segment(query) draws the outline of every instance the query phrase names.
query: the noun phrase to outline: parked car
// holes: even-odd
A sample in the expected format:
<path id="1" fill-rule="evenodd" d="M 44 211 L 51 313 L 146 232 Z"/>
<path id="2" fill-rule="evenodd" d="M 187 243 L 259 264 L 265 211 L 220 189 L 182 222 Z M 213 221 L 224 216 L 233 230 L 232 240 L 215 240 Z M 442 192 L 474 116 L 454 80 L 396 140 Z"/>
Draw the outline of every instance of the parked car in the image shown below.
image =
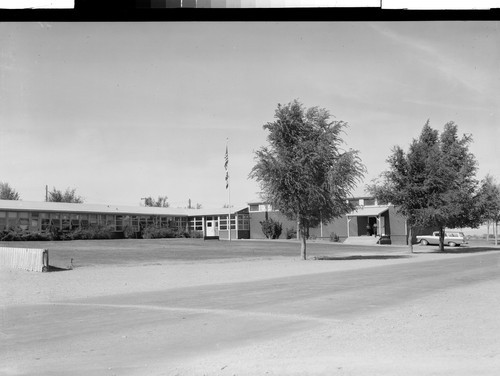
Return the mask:
<path id="1" fill-rule="evenodd" d="M 444 241 L 444 245 L 453 246 L 459 246 L 463 244 L 467 244 L 468 242 L 466 237 L 463 232 L 445 232 Z M 417 236 L 417 242 L 423 245 L 439 245 L 439 231 L 435 231 L 432 235 L 421 235 Z"/>

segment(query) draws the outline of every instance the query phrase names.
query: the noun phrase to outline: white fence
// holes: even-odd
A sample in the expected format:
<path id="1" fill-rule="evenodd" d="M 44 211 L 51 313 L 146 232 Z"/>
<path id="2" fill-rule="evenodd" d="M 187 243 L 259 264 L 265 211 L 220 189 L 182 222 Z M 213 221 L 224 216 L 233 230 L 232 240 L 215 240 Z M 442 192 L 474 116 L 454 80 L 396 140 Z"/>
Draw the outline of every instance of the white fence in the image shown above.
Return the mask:
<path id="1" fill-rule="evenodd" d="M 0 267 L 23 269 L 25 270 L 42 272 L 43 271 L 48 271 L 49 261 L 47 249 L 12 248 L 6 247 L 0 247 Z"/>

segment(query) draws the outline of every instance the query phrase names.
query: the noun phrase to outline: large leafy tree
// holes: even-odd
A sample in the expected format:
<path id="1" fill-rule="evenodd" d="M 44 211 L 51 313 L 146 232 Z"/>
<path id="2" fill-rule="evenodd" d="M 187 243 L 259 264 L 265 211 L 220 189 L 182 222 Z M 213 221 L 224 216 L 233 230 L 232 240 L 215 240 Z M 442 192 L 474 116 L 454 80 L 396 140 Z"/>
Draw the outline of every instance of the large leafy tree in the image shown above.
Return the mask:
<path id="1" fill-rule="evenodd" d="M 331 121 L 329 112 L 325 109 L 314 107 L 307 109 L 297 99 L 286 105 L 279 104 L 275 112 L 275 121 L 266 124 L 262 127 L 269 132 L 267 139 L 269 145 L 256 151 L 256 163 L 249 175 L 260 183 L 263 198 L 290 219 L 297 221 L 301 240 L 301 257 L 306 260 L 306 235 L 310 227 L 315 227 L 321 222 L 326 223 L 348 212 L 353 209 L 347 199 L 366 170 L 356 152 L 352 150 L 346 151 L 342 149 L 343 142 L 341 135 L 347 125 L 344 121 Z"/>
<path id="2" fill-rule="evenodd" d="M 52 202 L 56 202 L 77 203 L 81 203 L 85 202 L 83 197 L 76 194 L 76 189 L 67 188 L 64 192 L 53 187 L 53 190 L 50 192 L 48 192 L 47 201 Z"/>
<path id="3" fill-rule="evenodd" d="M 167 200 L 169 198 L 166 196 L 158 196 L 158 200 L 157 198 L 156 200 L 150 196 L 144 199 L 145 201 L 145 206 L 154 207 L 169 207 L 169 204 Z"/>
<path id="4" fill-rule="evenodd" d="M 0 182 L 0 199 L 5 200 L 20 200 L 20 196 L 18 192 L 15 191 L 8 183 Z"/>
<path id="5" fill-rule="evenodd" d="M 481 222 L 480 209 L 478 205 L 478 182 L 475 177 L 477 165 L 474 155 L 469 151 L 469 145 L 472 141 L 471 135 L 458 136 L 458 127 L 452 122 L 447 123 L 441 135 L 437 130 L 432 129 L 427 120 L 418 139 L 413 140 L 407 153 L 397 145 L 388 159 L 389 169 L 381 174 L 380 178 L 367 188 L 368 192 L 381 200 L 394 204 L 398 212 L 406 217 L 409 231 L 409 245 L 412 252 L 412 229 L 416 226 L 432 226 L 440 229 L 440 249 L 444 250 L 444 228 L 465 227 L 477 227 Z"/>
<path id="6" fill-rule="evenodd" d="M 482 181 L 479 191 L 479 203 L 481 210 L 483 221 L 488 224 L 488 239 L 489 237 L 489 225 L 492 224 L 494 233 L 495 245 L 498 245 L 498 232 L 497 230 L 500 219 L 500 185 L 495 181 L 494 177 L 488 174 Z"/>

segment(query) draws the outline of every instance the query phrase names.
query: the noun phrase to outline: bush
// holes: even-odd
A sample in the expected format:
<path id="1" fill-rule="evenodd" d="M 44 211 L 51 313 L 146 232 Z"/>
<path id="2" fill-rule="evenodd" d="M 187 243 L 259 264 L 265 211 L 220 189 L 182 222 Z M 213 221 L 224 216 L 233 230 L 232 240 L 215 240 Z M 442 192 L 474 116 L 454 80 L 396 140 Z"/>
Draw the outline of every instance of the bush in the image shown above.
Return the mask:
<path id="1" fill-rule="evenodd" d="M 189 236 L 187 237 L 194 238 L 203 238 L 203 232 L 201 231 L 192 231 L 188 233 Z"/>
<path id="2" fill-rule="evenodd" d="M 0 241 L 48 241 L 53 240 L 53 235 L 49 232 L 43 232 L 37 231 L 31 232 L 22 229 L 18 227 L 11 227 L 7 229 L 0 232 Z"/>
<path id="3" fill-rule="evenodd" d="M 282 224 L 270 218 L 260 222 L 264 235 L 269 239 L 278 239 L 280 236 L 282 232 Z"/>
<path id="4" fill-rule="evenodd" d="M 183 238 L 198 237 L 198 235 L 193 232 L 192 234 L 187 231 L 181 229 L 171 228 L 159 228 L 152 225 L 150 225 L 142 229 L 141 234 L 143 239 L 171 238 Z M 202 232 L 199 237 L 203 237 Z"/>
<path id="5" fill-rule="evenodd" d="M 136 232 L 132 226 L 128 226 L 128 225 L 124 227 L 124 237 L 127 238 L 137 238 L 138 233 Z"/>
<path id="6" fill-rule="evenodd" d="M 78 228 L 70 232 L 64 233 L 59 233 L 59 240 L 78 240 L 101 239 L 111 239 L 112 237 L 113 229 L 110 227 L 102 225 L 93 225 L 87 228 Z"/>
<path id="7" fill-rule="evenodd" d="M 292 228 L 286 230 L 286 238 L 289 239 L 296 239 L 297 235 L 297 233 L 296 229 Z"/>
<path id="8" fill-rule="evenodd" d="M 335 233 L 333 231 L 330 235 L 330 241 L 333 242 L 338 242 L 340 241 L 340 237 Z"/>

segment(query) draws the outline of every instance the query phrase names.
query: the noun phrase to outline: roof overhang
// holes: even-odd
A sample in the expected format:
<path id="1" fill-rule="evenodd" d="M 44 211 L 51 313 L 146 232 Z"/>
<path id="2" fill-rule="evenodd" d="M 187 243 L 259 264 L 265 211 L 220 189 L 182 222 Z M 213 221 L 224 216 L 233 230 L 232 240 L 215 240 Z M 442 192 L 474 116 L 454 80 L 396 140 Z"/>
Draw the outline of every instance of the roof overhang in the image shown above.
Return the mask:
<path id="1" fill-rule="evenodd" d="M 363 216 L 376 217 L 385 212 L 390 208 L 387 206 L 378 206 L 376 207 L 361 207 L 347 214 L 347 217 L 358 217 Z"/>

